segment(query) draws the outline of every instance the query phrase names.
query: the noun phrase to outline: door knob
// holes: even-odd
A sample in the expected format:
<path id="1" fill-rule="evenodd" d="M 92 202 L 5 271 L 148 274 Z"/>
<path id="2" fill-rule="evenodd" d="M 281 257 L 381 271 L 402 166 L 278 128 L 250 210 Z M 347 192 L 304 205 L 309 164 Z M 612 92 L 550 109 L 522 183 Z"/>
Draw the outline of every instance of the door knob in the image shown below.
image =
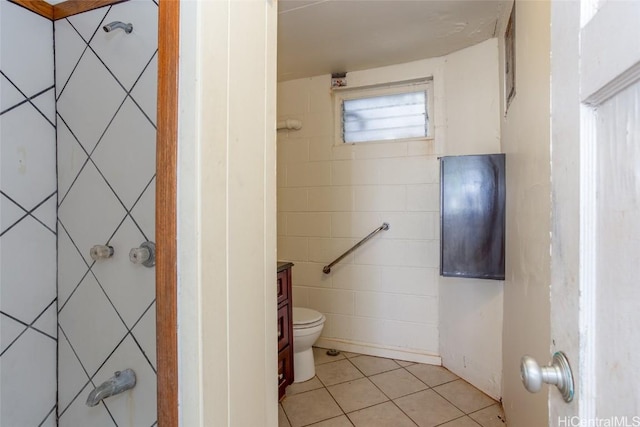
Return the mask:
<path id="1" fill-rule="evenodd" d="M 540 367 L 534 358 L 526 355 L 521 358 L 521 378 L 526 389 L 530 392 L 535 393 L 540 391 L 543 383 L 554 385 L 559 389 L 565 402 L 569 402 L 573 399 L 574 393 L 574 386 L 572 372 L 567 358 L 563 352 L 556 352 L 553 356 L 552 364 L 550 366 Z"/>

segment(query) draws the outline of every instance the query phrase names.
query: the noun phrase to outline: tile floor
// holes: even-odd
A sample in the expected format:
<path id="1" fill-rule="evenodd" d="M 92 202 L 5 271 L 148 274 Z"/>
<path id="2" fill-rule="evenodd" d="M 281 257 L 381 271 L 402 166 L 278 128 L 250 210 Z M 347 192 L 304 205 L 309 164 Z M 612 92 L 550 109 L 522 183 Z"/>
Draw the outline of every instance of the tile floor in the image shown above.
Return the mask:
<path id="1" fill-rule="evenodd" d="M 442 367 L 343 352 L 336 357 L 326 356 L 326 349 L 314 348 L 317 376 L 303 383 L 293 384 L 287 388 L 286 396 L 279 405 L 279 427 L 315 426 L 320 427 L 430 427 L 434 426 L 451 427 L 507 427 L 501 404 Z"/>

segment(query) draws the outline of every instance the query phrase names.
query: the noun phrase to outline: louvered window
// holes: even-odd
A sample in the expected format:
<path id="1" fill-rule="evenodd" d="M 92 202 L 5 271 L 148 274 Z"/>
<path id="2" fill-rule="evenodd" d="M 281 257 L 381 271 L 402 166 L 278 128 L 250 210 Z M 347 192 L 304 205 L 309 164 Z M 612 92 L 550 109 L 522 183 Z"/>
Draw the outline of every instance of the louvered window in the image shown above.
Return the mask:
<path id="1" fill-rule="evenodd" d="M 423 83 L 382 88 L 344 91 L 339 93 L 340 121 L 341 140 L 345 143 L 353 143 L 405 139 L 426 138 L 430 137 L 429 108 L 429 92 L 427 84 Z"/>

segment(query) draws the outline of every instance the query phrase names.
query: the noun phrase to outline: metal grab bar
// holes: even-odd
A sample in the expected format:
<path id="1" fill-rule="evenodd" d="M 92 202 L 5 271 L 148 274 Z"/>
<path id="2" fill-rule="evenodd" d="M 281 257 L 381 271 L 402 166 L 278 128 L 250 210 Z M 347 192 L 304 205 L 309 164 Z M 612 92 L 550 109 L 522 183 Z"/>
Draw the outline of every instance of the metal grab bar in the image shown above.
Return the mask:
<path id="1" fill-rule="evenodd" d="M 324 266 L 322 270 L 324 274 L 328 274 L 331 272 L 331 268 L 345 257 L 363 244 L 370 239 L 379 232 L 383 230 L 389 230 L 389 224 L 385 222 L 379 227 L 373 231 L 361 240 L 348 250 L 341 255 L 328 265 Z"/>

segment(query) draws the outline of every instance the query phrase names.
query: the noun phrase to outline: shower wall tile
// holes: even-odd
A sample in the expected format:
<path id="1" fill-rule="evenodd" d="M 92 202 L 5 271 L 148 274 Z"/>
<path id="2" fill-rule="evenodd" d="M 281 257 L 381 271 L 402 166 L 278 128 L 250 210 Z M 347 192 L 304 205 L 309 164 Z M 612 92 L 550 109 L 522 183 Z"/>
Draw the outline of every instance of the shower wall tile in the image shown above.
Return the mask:
<path id="1" fill-rule="evenodd" d="M 67 387 L 60 388 L 58 392 L 58 404 L 59 412 L 61 415 L 74 399 L 79 391 L 89 382 L 89 378 L 81 365 L 64 334 L 60 331 L 58 343 L 58 372 L 59 378 L 63 378 Z"/>
<path id="2" fill-rule="evenodd" d="M 5 0 L 0 0 L 0 221 L 0 396 L 0 426 L 55 426 L 56 392 L 56 208 L 55 115 L 53 59 L 53 25 L 50 21 Z"/>
<path id="3" fill-rule="evenodd" d="M 1 358 L 2 368 L 0 374 L 0 380 L 3 385 L 2 390 L 1 413 L 3 426 L 39 426 L 55 409 L 56 391 L 56 340 L 39 332 L 32 328 L 28 328 L 4 353 Z"/>
<path id="4" fill-rule="evenodd" d="M 376 348 L 407 350 L 407 354 L 438 355 L 438 286 L 439 242 L 436 228 L 439 216 L 439 175 L 438 162 L 431 143 L 386 142 L 367 144 L 336 144 L 329 75 L 278 83 L 278 120 L 299 119 L 304 123 L 301 131 L 278 131 L 278 259 L 293 261 L 293 304 L 315 308 L 328 316 L 322 337 L 327 345 L 353 344 L 376 354 Z M 334 266 L 330 275 L 322 274 L 322 268 L 384 222 L 390 223 L 390 229 L 381 233 Z"/>
<path id="5" fill-rule="evenodd" d="M 86 49 L 68 82 L 59 96 L 57 104 L 57 110 L 61 119 L 69 128 L 88 153 L 92 152 L 114 115 L 120 107 L 125 99 L 126 93 L 120 84 L 112 76 L 92 50 Z M 63 49 L 60 45 L 56 50 Z"/>
<path id="6" fill-rule="evenodd" d="M 157 50 L 157 5 L 151 0 L 140 0 L 126 2 L 111 8 L 101 24 L 117 21 L 134 24 L 133 30 L 129 35 L 121 30 L 109 32 L 97 31 L 91 40 L 90 45 L 106 66 L 117 78 L 128 92 L 132 88 Z"/>
<path id="7" fill-rule="evenodd" d="M 9 197 L 21 206 L 29 210 L 35 208 L 44 199 L 56 191 L 55 144 L 55 128 L 32 103 L 26 102 L 3 113 L 0 117 L 1 122 L 0 137 L 2 141 L 2 157 L 0 161 L 0 176 L 2 191 Z"/>
<path id="8" fill-rule="evenodd" d="M 55 71 L 56 95 L 59 95 L 66 85 L 71 74 L 78 62 L 87 47 L 85 42 L 77 31 L 66 18 L 54 22 L 55 30 L 55 44 L 57 48 L 55 55 L 56 70 Z"/>
<path id="9" fill-rule="evenodd" d="M 157 371 L 156 344 L 156 307 L 154 302 L 148 309 L 132 330 L 132 332 L 135 337 L 137 342 L 142 349 L 144 354 L 151 363 L 151 364 Z"/>
<path id="10" fill-rule="evenodd" d="M 52 26 L 50 21 L 34 13 L 27 11 L 19 6 L 11 4 L 4 0 L 2 6 L 2 13 L 0 17 L 0 27 L 2 31 L 2 37 L 0 41 L 0 50 L 2 54 L 2 60 L 1 69 L 5 76 L 15 84 L 20 91 L 28 96 L 32 96 L 45 89 L 53 87 L 54 83 L 53 67 L 54 69 Z"/>
<path id="11" fill-rule="evenodd" d="M 151 0 L 136 0 L 105 7 L 56 21 L 56 51 L 68 51 L 59 81 L 65 81 L 58 98 L 58 183 L 60 190 L 58 224 L 60 231 L 58 246 L 59 329 L 61 338 L 59 370 L 68 374 L 59 376 L 59 427 L 91 426 L 96 427 L 112 426 L 125 427 L 152 426 L 156 421 L 155 295 L 155 269 L 131 263 L 127 254 L 146 240 L 155 241 L 155 180 L 157 37 L 157 4 Z M 136 372 L 137 384 L 133 389 L 103 401 L 95 407 L 87 407 L 84 402 L 91 390 L 112 376 L 114 372 L 130 368 Z M 114 248 L 114 256 L 105 260 L 93 261 L 89 255 L 90 248 L 98 244 L 108 244 Z M 111 21 L 132 22 L 134 29 L 131 35 L 119 30 L 107 33 L 101 27 Z"/>

